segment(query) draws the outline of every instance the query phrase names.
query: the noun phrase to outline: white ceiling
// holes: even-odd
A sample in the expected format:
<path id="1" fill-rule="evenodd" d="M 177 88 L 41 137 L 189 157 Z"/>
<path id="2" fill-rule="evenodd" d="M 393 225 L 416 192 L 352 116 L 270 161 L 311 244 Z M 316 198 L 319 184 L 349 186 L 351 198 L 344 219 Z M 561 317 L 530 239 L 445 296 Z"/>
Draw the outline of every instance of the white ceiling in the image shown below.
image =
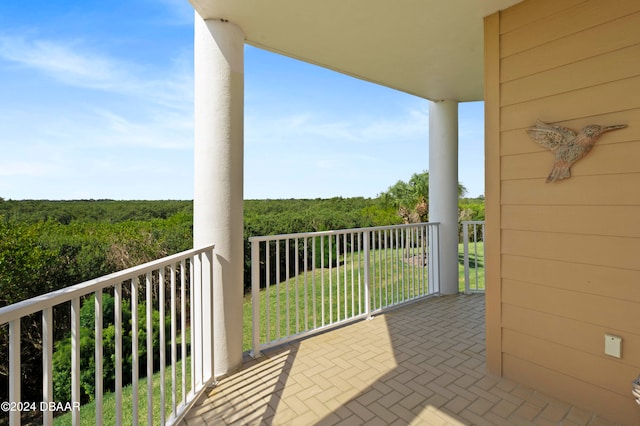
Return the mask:
<path id="1" fill-rule="evenodd" d="M 483 17 L 517 3 L 522 0 L 250 0 L 190 0 L 195 10 L 205 19 L 227 19 L 243 29 L 248 44 L 432 100 L 474 101 L 483 99 Z"/>

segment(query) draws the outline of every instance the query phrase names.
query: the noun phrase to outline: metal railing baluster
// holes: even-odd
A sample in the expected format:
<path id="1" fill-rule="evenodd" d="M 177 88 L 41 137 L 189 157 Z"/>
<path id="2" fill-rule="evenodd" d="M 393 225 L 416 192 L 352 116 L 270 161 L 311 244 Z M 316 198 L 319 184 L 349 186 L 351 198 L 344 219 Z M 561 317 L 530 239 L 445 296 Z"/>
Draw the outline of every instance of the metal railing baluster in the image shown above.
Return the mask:
<path id="1" fill-rule="evenodd" d="M 355 298 L 356 300 L 355 293 L 355 243 L 354 239 L 356 234 L 351 232 L 350 236 L 351 246 L 351 312 L 353 316 L 355 312 Z"/>
<path id="2" fill-rule="evenodd" d="M 146 342 L 147 352 L 146 356 L 147 372 L 147 395 L 153 395 L 153 324 L 152 309 L 153 305 L 152 298 L 152 272 L 150 271 L 146 273 Z M 153 398 L 147 398 L 147 422 L 149 426 L 153 425 Z"/>
<path id="3" fill-rule="evenodd" d="M 348 287 L 347 278 L 347 264 L 348 266 L 347 258 L 348 254 L 347 235 L 345 232 L 342 236 L 343 236 L 343 246 L 344 244 L 343 251 L 343 272 L 344 294 L 344 319 L 349 318 L 348 311 L 348 298 L 347 291 Z"/>
<path id="4" fill-rule="evenodd" d="M 160 346 L 159 351 L 160 371 L 160 375 L 159 379 L 160 383 L 160 399 L 159 403 L 160 421 L 161 424 L 165 424 L 165 413 L 166 391 L 165 377 L 166 369 L 166 334 L 164 323 L 165 325 L 165 268 L 163 267 L 159 269 L 159 283 L 158 287 L 159 301 L 159 328 Z"/>
<path id="5" fill-rule="evenodd" d="M 295 252 L 295 286 L 295 313 L 296 329 L 296 333 L 300 333 L 300 316 L 299 309 L 300 305 L 299 300 L 299 283 L 298 281 L 300 272 L 299 269 L 299 253 L 298 238 L 296 238 L 294 246 Z"/>
<path id="6" fill-rule="evenodd" d="M 80 298 L 77 297 L 71 300 L 71 402 L 74 404 L 80 404 Z M 72 410 L 72 423 L 74 426 L 80 424 L 80 410 Z"/>
<path id="7" fill-rule="evenodd" d="M 266 339 L 267 341 L 271 340 L 270 335 L 271 330 L 270 317 L 271 312 L 270 297 L 270 241 L 265 241 L 265 282 L 266 280 L 265 289 L 265 325 Z"/>
<path id="8" fill-rule="evenodd" d="M 336 305 L 337 317 L 336 322 L 340 321 L 341 308 L 340 291 L 340 240 L 339 235 L 335 235 L 336 259 Z"/>
<path id="9" fill-rule="evenodd" d="M 276 340 L 280 339 L 281 322 L 280 307 L 280 242 L 279 238 L 276 242 L 276 303 Z"/>
<path id="10" fill-rule="evenodd" d="M 9 323 L 9 402 L 15 404 L 21 401 L 21 320 L 19 317 Z M 17 410 L 10 410 L 9 415 L 9 422 L 11 426 L 20 425 L 21 420 L 20 418 L 21 412 Z"/>
<path id="11" fill-rule="evenodd" d="M 102 410 L 103 400 L 103 297 L 102 290 L 100 290 L 95 293 L 94 299 L 95 321 L 95 329 L 94 333 L 95 339 L 95 353 L 94 357 L 95 365 L 95 396 L 96 418 L 96 426 L 101 426 L 103 422 Z"/>
<path id="12" fill-rule="evenodd" d="M 134 396 L 138 395 L 139 366 L 138 343 L 138 299 L 139 277 L 137 276 L 132 279 L 131 286 L 131 331 L 132 351 L 131 349 L 132 357 L 132 380 L 131 389 Z M 136 403 L 132 404 L 132 424 L 138 424 L 138 409 L 137 398 L 135 397 Z"/>
<path id="13" fill-rule="evenodd" d="M 364 290 L 365 310 L 365 314 L 367 318 L 371 318 L 371 306 L 370 283 L 369 271 L 370 267 L 370 252 L 369 248 L 370 242 L 370 234 L 368 231 L 364 231 L 363 234 L 364 268 Z"/>
<path id="14" fill-rule="evenodd" d="M 322 272 L 321 277 L 321 324 L 323 328 L 325 325 L 325 278 L 324 267 L 325 269 L 324 262 L 324 236 L 320 236 L 320 246 L 321 256 L 320 254 L 321 262 L 321 268 Z"/>
<path id="15" fill-rule="evenodd" d="M 49 307 L 42 310 L 42 314 L 43 354 L 43 402 L 47 404 L 54 401 L 53 390 L 53 345 L 54 347 L 53 332 L 54 327 L 53 320 L 53 307 Z M 46 426 L 51 426 L 53 423 L 53 410 L 45 410 L 43 413 L 43 424 Z"/>
<path id="16" fill-rule="evenodd" d="M 180 275 L 181 287 L 180 292 L 181 296 L 181 305 L 180 309 L 181 313 L 181 351 L 182 369 L 181 373 L 182 397 L 182 405 L 185 406 L 187 401 L 187 373 L 186 369 L 187 365 L 187 342 L 186 325 L 187 311 L 186 304 L 187 300 L 186 291 L 187 284 L 186 273 L 187 271 L 186 266 L 186 262 L 183 258 L 180 263 Z"/>
<path id="17" fill-rule="evenodd" d="M 363 314 L 362 307 L 362 266 L 362 260 L 363 256 L 362 249 L 362 233 L 356 233 L 357 237 L 358 257 L 358 314 Z"/>
<path id="18" fill-rule="evenodd" d="M 114 293 L 114 315 L 115 337 L 115 388 L 116 410 L 116 425 L 122 425 L 123 419 L 122 406 L 123 394 L 122 390 L 123 384 L 122 372 L 123 366 L 122 330 L 122 282 L 115 284 Z"/>
<path id="19" fill-rule="evenodd" d="M 177 359 L 177 321 L 176 298 L 176 265 L 174 263 L 170 265 L 170 272 L 171 276 L 170 281 L 170 305 L 171 327 L 171 407 L 171 416 L 176 419 L 177 415 Z"/>
<path id="20" fill-rule="evenodd" d="M 286 293 L 285 291 L 286 297 L 286 334 L 290 336 L 290 294 L 289 290 L 290 284 L 289 286 L 290 272 L 290 249 L 289 240 L 287 237 L 285 244 L 285 258 L 286 280 Z"/>

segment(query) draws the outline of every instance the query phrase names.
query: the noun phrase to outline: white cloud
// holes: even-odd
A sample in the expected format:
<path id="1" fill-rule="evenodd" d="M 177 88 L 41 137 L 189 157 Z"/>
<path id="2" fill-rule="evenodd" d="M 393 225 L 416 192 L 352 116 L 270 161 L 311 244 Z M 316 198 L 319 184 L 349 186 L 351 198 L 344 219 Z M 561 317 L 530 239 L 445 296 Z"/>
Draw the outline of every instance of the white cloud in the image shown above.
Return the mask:
<path id="1" fill-rule="evenodd" d="M 36 106 L 26 109 L 13 107 L 8 102 L 6 110 L 15 118 L 0 124 L 7 141 L 13 135 L 14 142 L 22 144 L 45 140 L 49 145 L 73 144 L 105 146 L 141 146 L 162 149 L 187 149 L 193 146 L 193 74 L 189 60 L 184 57 L 168 61 L 171 66 L 144 66 L 99 52 L 78 41 L 57 41 L 15 36 L 4 36 L 0 33 L 0 59 L 43 73 L 64 85 L 98 92 L 77 96 L 73 95 L 59 99 L 55 111 Z"/>
<path id="2" fill-rule="evenodd" d="M 0 58 L 42 72 L 68 86 L 105 91 L 138 97 L 173 109 L 191 108 L 193 96 L 193 73 L 190 66 L 185 66 L 180 62 L 174 65 L 177 70 L 157 68 L 153 69 L 116 58 L 94 50 L 77 40 L 69 41 L 50 40 L 0 35 Z"/>
<path id="3" fill-rule="evenodd" d="M 17 63 L 30 68 L 38 69 L 67 84 L 76 86 L 103 89 L 112 88 L 119 81 L 127 80 L 117 61 L 104 56 L 89 52 L 79 52 L 83 48 L 77 43 L 69 43 L 65 44 L 48 40 L 27 40 L 23 38 L 2 36 L 0 40 L 0 56 L 6 60 Z"/>
<path id="4" fill-rule="evenodd" d="M 166 113 L 144 120 L 136 121 L 105 109 L 96 109 L 95 113 L 101 133 L 92 137 L 95 142 L 102 146 L 114 146 L 119 145 L 149 147 L 157 149 L 191 149 L 193 145 L 192 122 L 191 115 L 185 115 Z M 81 129 L 89 132 L 91 129 Z"/>
<path id="5" fill-rule="evenodd" d="M 262 144 L 276 142 L 293 141 L 298 142 L 313 141 L 317 140 L 359 143 L 388 141 L 395 144 L 399 139 L 425 139 L 425 144 L 428 136 L 428 113 L 426 109 L 409 109 L 402 114 L 380 120 L 376 117 L 351 117 L 335 120 L 325 114 L 309 112 L 297 113 L 286 116 L 274 117 L 262 114 L 246 115 L 247 140 Z"/>
<path id="6" fill-rule="evenodd" d="M 357 110 L 343 114 L 327 108 L 321 114 L 311 108 L 287 115 L 283 114 L 276 116 L 268 110 L 261 110 L 262 114 L 248 114 L 245 124 L 246 140 L 245 188 L 247 198 L 278 197 L 375 196 L 399 179 L 407 179 L 411 174 L 428 168 L 428 104 L 424 102 L 417 103 L 412 100 L 381 119 L 379 115 L 363 113 Z M 278 151 L 277 158 L 273 159 L 274 151 Z"/>
<path id="7" fill-rule="evenodd" d="M 364 140 L 389 140 L 394 141 L 400 138 L 422 138 L 427 139 L 429 130 L 429 121 L 428 110 L 426 107 L 421 109 L 413 109 L 406 111 L 405 115 L 400 116 L 393 119 L 388 119 L 373 121 L 367 126 L 360 131 L 360 138 Z"/>

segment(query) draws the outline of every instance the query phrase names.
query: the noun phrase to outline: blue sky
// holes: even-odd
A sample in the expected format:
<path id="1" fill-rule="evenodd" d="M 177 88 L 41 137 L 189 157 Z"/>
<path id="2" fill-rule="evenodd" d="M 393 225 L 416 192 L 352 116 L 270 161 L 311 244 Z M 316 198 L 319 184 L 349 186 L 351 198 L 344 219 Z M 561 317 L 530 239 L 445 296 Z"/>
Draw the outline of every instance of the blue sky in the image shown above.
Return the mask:
<path id="1" fill-rule="evenodd" d="M 193 199 L 193 11 L 187 0 L 84 0 L 54 1 L 39 0 L 26 2 L 0 1 L 0 197 L 7 199 Z M 428 169 L 428 101 L 261 50 L 245 46 L 245 198 L 308 198 L 342 196 L 374 197 L 399 180 L 408 180 L 411 174 Z M 483 194 L 483 103 L 460 103 L 459 179 L 474 197 Z"/>

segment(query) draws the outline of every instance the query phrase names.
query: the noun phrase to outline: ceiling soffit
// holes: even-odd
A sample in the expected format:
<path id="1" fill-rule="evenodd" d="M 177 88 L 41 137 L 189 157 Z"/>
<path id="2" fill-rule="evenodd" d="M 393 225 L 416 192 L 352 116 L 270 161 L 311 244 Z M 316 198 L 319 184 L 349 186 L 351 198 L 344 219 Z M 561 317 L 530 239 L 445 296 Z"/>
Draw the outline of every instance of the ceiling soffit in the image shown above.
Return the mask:
<path id="1" fill-rule="evenodd" d="M 226 19 L 240 26 L 243 30 L 248 44 L 431 100 L 452 99 L 462 101 L 474 101 L 483 99 L 483 17 L 518 2 L 518 0 L 332 0 L 312 1 L 288 0 L 190 0 L 196 11 L 205 19 Z"/>

